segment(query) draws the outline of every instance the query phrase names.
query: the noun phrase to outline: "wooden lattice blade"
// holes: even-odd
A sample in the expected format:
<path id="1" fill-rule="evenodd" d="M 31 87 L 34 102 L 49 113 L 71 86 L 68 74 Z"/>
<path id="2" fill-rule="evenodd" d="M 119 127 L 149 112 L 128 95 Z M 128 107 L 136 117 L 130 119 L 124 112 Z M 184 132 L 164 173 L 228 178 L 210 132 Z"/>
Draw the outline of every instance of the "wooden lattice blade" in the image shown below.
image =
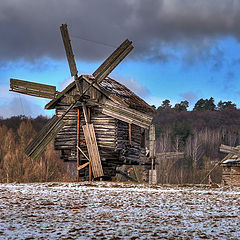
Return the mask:
<path id="1" fill-rule="evenodd" d="M 96 139 L 95 133 L 94 129 L 93 124 L 87 124 L 83 126 L 82 126 L 87 147 L 89 155 L 90 163 L 91 161 L 91 166 L 94 178 L 101 177 L 104 175 L 100 157 Z"/>
<path id="2" fill-rule="evenodd" d="M 43 84 L 27 81 L 16 79 L 11 78 L 10 81 L 10 91 L 12 91 L 28 95 L 45 98 L 52 99 L 54 99 L 55 98 L 57 94 L 56 87 L 54 86 Z"/>
<path id="3" fill-rule="evenodd" d="M 128 108 L 121 105 L 118 105 L 113 103 L 109 101 L 106 101 L 102 106 L 103 109 L 102 112 L 104 114 L 120 120 L 126 122 L 148 129 L 150 126 L 152 122 L 152 117 L 143 113 L 141 113 L 133 109 Z"/>
<path id="4" fill-rule="evenodd" d="M 99 83 L 108 76 L 119 63 L 130 53 L 133 48 L 132 43 L 132 42 L 127 39 L 126 39 L 101 65 L 93 74 L 93 75 L 98 83 Z"/>
<path id="5" fill-rule="evenodd" d="M 25 154 L 32 158 L 33 159 L 37 158 L 45 149 L 48 144 L 52 139 L 56 137 L 57 133 L 61 130 L 65 123 L 64 123 L 63 119 L 60 118 L 55 115 L 54 115 L 41 130 L 25 149 Z"/>
<path id="6" fill-rule="evenodd" d="M 78 73 L 75 61 L 73 52 L 69 35 L 67 27 L 67 24 L 62 24 L 60 28 L 63 41 L 67 57 L 70 69 L 71 75 L 72 76 L 76 76 Z"/>

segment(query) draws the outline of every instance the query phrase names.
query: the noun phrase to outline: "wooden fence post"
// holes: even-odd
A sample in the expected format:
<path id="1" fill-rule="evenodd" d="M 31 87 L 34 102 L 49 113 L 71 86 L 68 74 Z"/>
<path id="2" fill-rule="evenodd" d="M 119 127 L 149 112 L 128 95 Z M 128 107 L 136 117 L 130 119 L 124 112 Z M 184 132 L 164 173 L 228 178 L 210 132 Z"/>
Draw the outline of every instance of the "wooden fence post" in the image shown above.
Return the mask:
<path id="1" fill-rule="evenodd" d="M 155 130 L 155 125 L 153 124 L 151 124 L 149 131 L 149 152 L 151 163 L 151 169 L 149 173 L 149 184 L 156 184 L 157 182 L 157 176 L 155 166 L 155 162 L 154 164 L 155 159 L 156 147 Z"/>

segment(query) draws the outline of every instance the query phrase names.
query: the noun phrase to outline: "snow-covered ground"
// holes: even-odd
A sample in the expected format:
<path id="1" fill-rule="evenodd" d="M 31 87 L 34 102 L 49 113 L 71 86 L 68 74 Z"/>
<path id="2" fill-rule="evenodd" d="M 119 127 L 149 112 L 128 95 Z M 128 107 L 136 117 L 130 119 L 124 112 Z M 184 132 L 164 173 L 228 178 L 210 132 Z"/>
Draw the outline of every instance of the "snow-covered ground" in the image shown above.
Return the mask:
<path id="1" fill-rule="evenodd" d="M 151 187 L 146 185 L 98 182 L 86 183 L 53 183 L 31 184 L 0 184 L 0 239 L 133 239 L 240 239 L 240 189 L 231 189 L 223 188 L 211 189 L 195 187 L 163 187 L 159 186 Z"/>

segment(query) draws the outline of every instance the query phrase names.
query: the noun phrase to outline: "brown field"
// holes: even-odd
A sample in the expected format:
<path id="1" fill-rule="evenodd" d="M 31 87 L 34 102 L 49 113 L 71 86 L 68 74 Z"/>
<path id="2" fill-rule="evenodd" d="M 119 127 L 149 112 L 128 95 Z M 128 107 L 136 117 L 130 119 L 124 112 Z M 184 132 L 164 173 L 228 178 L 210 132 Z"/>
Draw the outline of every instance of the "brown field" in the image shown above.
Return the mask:
<path id="1" fill-rule="evenodd" d="M 98 182 L 86 183 L 51 183 L 29 184 L 0 184 L 0 239 L 239 239 L 240 235 L 239 227 L 240 217 L 240 189 L 220 188 L 213 189 L 195 186 L 196 187 L 159 186 L 149 187 L 148 185 Z"/>

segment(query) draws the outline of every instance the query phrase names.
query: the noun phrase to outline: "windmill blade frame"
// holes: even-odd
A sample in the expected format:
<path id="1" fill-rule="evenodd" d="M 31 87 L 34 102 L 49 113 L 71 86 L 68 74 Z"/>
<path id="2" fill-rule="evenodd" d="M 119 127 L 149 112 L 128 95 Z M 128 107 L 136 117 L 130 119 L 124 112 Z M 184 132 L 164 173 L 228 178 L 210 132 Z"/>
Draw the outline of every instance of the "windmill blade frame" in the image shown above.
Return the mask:
<path id="1" fill-rule="evenodd" d="M 38 97 L 46 98 L 50 99 L 54 99 L 57 95 L 59 92 L 56 91 L 56 86 L 49 85 L 45 84 L 38 83 L 22 80 L 17 79 L 13 78 L 10 78 L 10 91 L 11 91 L 27 95 Z"/>
<path id="2" fill-rule="evenodd" d="M 69 108 L 60 116 L 62 117 L 57 117 L 55 114 L 49 121 L 35 137 L 29 144 L 25 149 L 25 151 L 26 155 L 27 155 L 33 159 L 37 158 L 45 149 L 47 145 L 58 133 L 63 127 L 66 123 L 62 120 L 68 112 L 75 106 L 76 102 L 71 104 Z"/>
<path id="3" fill-rule="evenodd" d="M 76 65 L 76 63 L 74 57 L 73 51 L 71 46 L 71 42 L 68 31 L 67 24 L 62 24 L 60 27 L 60 29 L 64 46 L 66 53 L 71 74 L 71 76 L 75 76 L 74 77 L 78 75 L 78 71 Z"/>

